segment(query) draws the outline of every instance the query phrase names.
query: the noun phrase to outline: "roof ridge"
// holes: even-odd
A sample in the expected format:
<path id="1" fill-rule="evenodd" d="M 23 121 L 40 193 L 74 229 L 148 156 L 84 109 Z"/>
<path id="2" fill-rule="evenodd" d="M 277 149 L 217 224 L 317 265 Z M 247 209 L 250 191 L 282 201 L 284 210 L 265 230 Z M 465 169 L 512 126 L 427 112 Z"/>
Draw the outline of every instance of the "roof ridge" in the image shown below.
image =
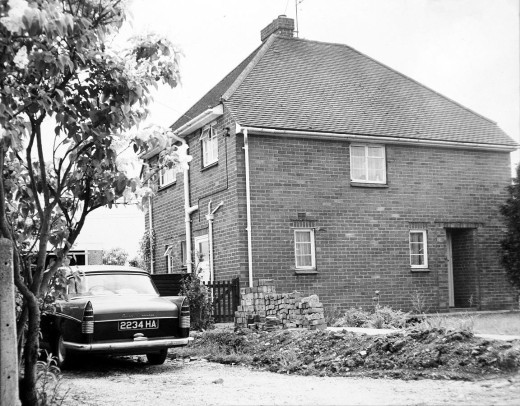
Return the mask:
<path id="1" fill-rule="evenodd" d="M 344 47 L 348 48 L 353 51 L 394 72 L 406 79 L 411 81 L 417 84 L 427 90 L 434 93 L 443 98 L 454 104 L 475 115 L 491 123 L 498 126 L 497 122 L 488 118 L 473 110 L 467 107 L 445 95 L 440 93 L 415 79 L 408 76 L 385 64 L 362 52 L 346 44 L 332 42 L 318 41 L 295 37 L 278 37 L 286 40 L 292 40 L 322 44 L 332 45 Z"/>
<path id="2" fill-rule="evenodd" d="M 238 88 L 249 74 L 263 57 L 274 41 L 279 36 L 273 33 L 262 45 L 254 57 L 238 76 L 228 89 L 225 91 L 221 97 L 221 100 L 227 101 L 233 94 Z"/>

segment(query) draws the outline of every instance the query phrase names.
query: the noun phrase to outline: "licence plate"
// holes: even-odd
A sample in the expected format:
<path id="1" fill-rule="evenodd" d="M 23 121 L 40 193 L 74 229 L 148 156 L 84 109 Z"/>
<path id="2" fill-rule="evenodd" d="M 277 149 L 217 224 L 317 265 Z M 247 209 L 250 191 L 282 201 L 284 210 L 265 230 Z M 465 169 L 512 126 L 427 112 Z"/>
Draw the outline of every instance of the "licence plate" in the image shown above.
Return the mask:
<path id="1" fill-rule="evenodd" d="M 153 319 L 143 319 L 141 320 L 135 320 L 119 321 L 118 326 L 118 330 L 132 330 L 153 329 L 158 329 L 159 325 L 159 320 Z"/>

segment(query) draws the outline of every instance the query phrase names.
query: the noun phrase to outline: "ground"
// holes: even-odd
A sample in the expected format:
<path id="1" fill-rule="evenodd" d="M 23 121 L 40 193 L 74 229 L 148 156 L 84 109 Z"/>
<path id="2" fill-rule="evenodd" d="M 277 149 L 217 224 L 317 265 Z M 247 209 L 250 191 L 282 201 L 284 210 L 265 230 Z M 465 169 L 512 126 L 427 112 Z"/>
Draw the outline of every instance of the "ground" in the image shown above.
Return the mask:
<path id="1" fill-rule="evenodd" d="M 170 359 L 162 366 L 149 366 L 142 357 L 107 358 L 95 357 L 88 360 L 82 367 L 63 373 L 62 390 L 68 390 L 63 406 L 147 405 L 162 406 L 175 404 L 196 405 L 257 405 L 261 404 L 276 405 L 419 405 L 425 404 L 448 405 L 520 405 L 520 374 L 471 381 L 435 380 L 426 379 L 414 380 L 404 380 L 381 378 L 300 376 L 274 373 L 251 369 L 247 367 L 217 364 L 198 359 L 186 360 Z"/>

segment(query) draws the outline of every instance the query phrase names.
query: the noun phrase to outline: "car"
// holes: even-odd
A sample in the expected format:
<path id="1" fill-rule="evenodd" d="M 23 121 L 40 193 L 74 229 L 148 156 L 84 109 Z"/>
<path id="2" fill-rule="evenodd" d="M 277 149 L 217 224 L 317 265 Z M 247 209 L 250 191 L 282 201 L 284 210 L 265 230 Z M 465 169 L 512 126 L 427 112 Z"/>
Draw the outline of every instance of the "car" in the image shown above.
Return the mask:
<path id="1" fill-rule="evenodd" d="M 188 345 L 191 340 L 190 333 L 190 306 L 187 296 L 160 296 L 148 272 L 135 267 L 102 265 L 72 266 L 67 277 L 66 299 L 55 301 L 55 311 L 42 314 L 41 328 L 42 334 L 42 348 L 46 349 L 55 357 L 58 367 L 65 368 L 73 365 L 78 354 L 145 354 L 150 364 L 163 364 L 167 356 L 168 348 Z"/>

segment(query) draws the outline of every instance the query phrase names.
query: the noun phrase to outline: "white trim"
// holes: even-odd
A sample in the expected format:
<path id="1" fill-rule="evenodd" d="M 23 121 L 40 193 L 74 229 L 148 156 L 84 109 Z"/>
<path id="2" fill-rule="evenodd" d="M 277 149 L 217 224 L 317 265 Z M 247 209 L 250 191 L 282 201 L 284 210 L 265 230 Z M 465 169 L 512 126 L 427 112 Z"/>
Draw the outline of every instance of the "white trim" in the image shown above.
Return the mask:
<path id="1" fill-rule="evenodd" d="M 519 149 L 520 145 L 513 142 L 511 145 L 489 144 L 448 141 L 406 138 L 383 136 L 363 135 L 344 133 L 318 132 L 273 129 L 254 127 L 243 127 L 236 125 L 241 131 L 248 129 L 250 134 L 262 134 L 275 135 L 296 138 L 304 138 L 319 139 L 338 140 L 353 141 L 372 142 L 382 144 L 413 145 L 417 145 L 445 148 L 481 150 L 511 152 Z"/>
<path id="2" fill-rule="evenodd" d="M 163 256 L 167 258 L 167 273 L 169 274 L 173 273 L 173 256 L 172 252 L 173 248 L 173 244 L 168 244 L 170 245 L 166 245 L 166 247 L 165 252 Z"/>
<path id="3" fill-rule="evenodd" d="M 359 143 L 351 143 L 349 147 L 350 153 L 350 180 L 353 182 L 363 183 L 380 184 L 387 184 L 386 161 L 386 149 L 384 145 L 377 144 Z M 382 149 L 383 153 L 382 159 L 383 161 L 383 179 L 380 181 L 370 180 L 368 176 L 369 172 L 369 168 L 368 164 L 369 162 L 369 158 L 368 153 L 369 147 L 377 147 Z M 364 149 L 365 168 L 364 169 L 366 179 L 354 179 L 353 175 L 352 152 L 352 147 L 363 147 Z"/>
<path id="4" fill-rule="evenodd" d="M 427 234 L 427 230 L 416 229 L 412 229 L 414 230 L 409 230 L 409 252 L 410 264 L 411 268 L 416 269 L 428 269 L 428 253 Z M 420 265 L 416 265 L 412 264 L 412 249 L 411 244 L 412 246 L 411 235 L 414 234 L 422 234 L 423 254 L 424 263 Z"/>
<path id="5" fill-rule="evenodd" d="M 174 130 L 174 133 L 178 136 L 182 137 L 189 134 L 198 129 L 209 123 L 222 115 L 223 115 L 223 106 L 224 105 L 220 104 L 212 108 L 209 108 L 180 127 Z"/>
<path id="6" fill-rule="evenodd" d="M 314 229 L 310 228 L 298 228 L 293 230 L 294 232 L 294 245 L 295 265 L 296 270 L 308 270 L 316 268 L 315 245 L 315 240 Z M 310 237 L 311 253 L 311 266 L 298 266 L 298 260 L 296 246 L 297 243 L 296 238 L 296 234 L 302 232 L 309 233 Z"/>

